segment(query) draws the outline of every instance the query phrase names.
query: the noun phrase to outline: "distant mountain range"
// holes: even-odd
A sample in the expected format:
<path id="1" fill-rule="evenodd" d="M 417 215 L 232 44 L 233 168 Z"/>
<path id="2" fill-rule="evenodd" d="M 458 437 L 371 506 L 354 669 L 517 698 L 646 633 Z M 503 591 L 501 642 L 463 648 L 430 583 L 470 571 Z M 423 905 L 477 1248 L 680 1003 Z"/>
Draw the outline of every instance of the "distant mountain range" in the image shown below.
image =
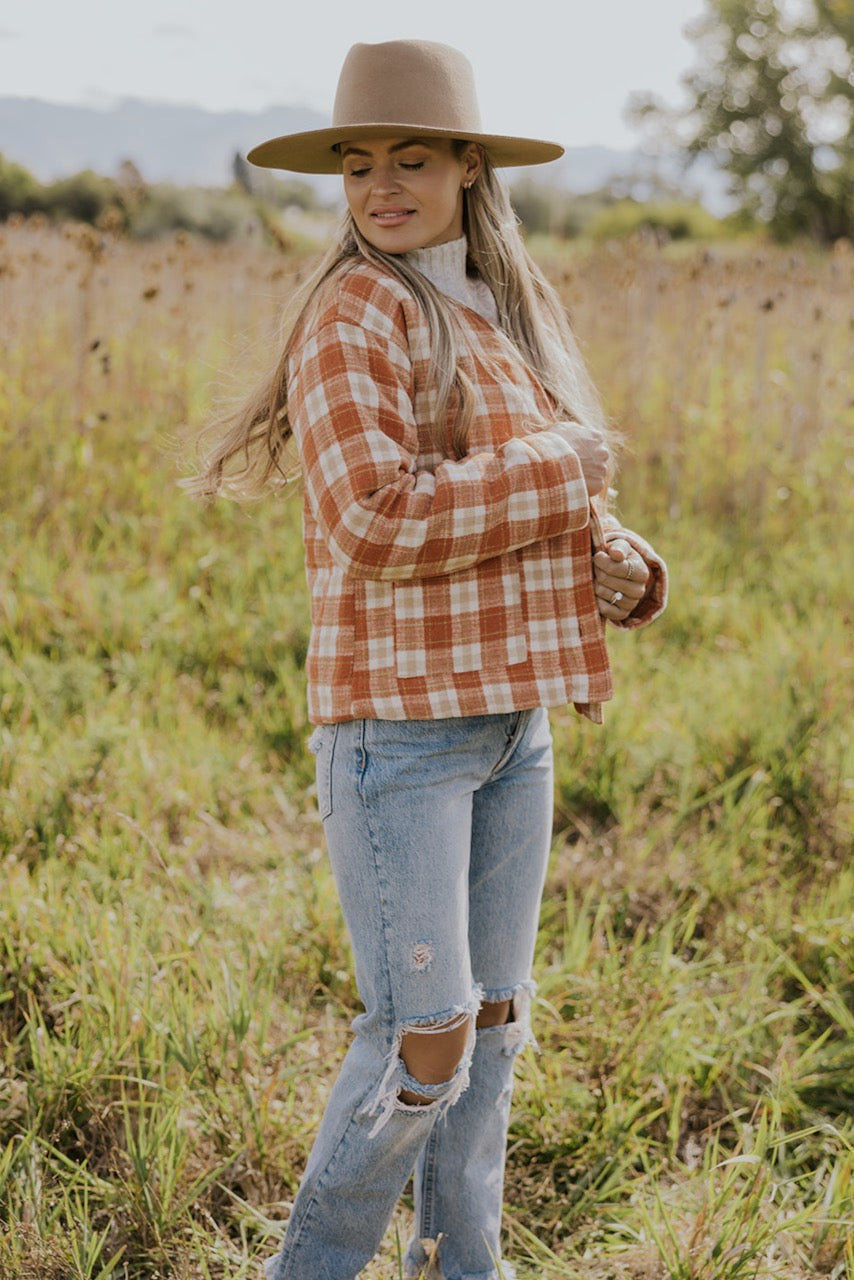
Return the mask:
<path id="1" fill-rule="evenodd" d="M 260 112 L 230 111 L 217 113 L 192 106 L 126 99 L 106 109 L 54 103 L 32 98 L 0 97 L 0 154 L 30 170 L 40 181 L 51 181 L 88 168 L 107 176 L 115 175 L 123 161 L 132 160 L 145 181 L 220 187 L 230 184 L 235 151 L 244 154 L 251 145 L 278 134 L 326 127 L 328 118 L 307 108 L 272 106 Z M 615 177 L 663 170 L 673 179 L 677 166 L 651 160 L 639 151 L 613 149 L 601 145 L 570 148 L 561 160 L 528 172 L 539 181 L 577 193 L 593 191 Z M 692 186 L 712 208 L 722 185 L 707 174 L 692 175 Z M 323 198 L 334 198 L 339 188 L 337 178 L 322 177 L 309 179 Z"/>
<path id="2" fill-rule="evenodd" d="M 146 181 L 196 185 L 222 186 L 230 183 L 233 154 L 275 134 L 324 127 L 327 119 L 312 110 L 274 106 L 262 112 L 211 112 L 196 107 L 126 99 L 107 109 L 55 103 L 29 98 L 0 97 L 0 153 L 26 167 L 42 181 L 54 180 L 88 168 L 107 176 L 116 174 L 123 160 L 132 160 Z"/>

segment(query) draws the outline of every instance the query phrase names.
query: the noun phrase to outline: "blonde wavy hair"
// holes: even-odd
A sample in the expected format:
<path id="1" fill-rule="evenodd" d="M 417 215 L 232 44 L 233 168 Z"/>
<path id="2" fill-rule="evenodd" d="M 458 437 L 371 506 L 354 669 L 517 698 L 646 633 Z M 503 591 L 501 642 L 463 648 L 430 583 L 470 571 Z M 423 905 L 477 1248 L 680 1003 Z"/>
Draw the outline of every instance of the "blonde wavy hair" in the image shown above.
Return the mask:
<path id="1" fill-rule="evenodd" d="M 196 475 L 182 483 L 193 495 L 210 498 L 221 492 L 236 498 L 253 498 L 284 483 L 295 470 L 287 462 L 292 431 L 287 412 L 287 372 L 290 355 L 315 314 L 323 284 L 362 257 L 401 281 L 414 295 L 430 326 L 432 359 L 429 377 L 435 388 L 437 439 L 452 402 L 456 410 L 451 437 L 456 456 L 464 457 L 475 392 L 460 365 L 466 349 L 465 332 L 441 292 L 402 256 L 385 254 L 366 241 L 347 210 L 332 243 L 314 272 L 289 300 L 283 321 L 284 347 L 275 365 L 237 411 L 214 420 L 202 433 L 202 458 Z M 483 169 L 472 187 L 464 192 L 464 229 L 467 237 L 469 263 L 490 288 L 497 303 L 499 330 L 523 357 L 554 403 L 555 419 L 578 422 L 580 431 L 593 426 L 605 435 L 614 458 L 617 440 L 605 419 L 597 392 L 587 371 L 569 321 L 559 297 L 526 250 L 507 189 L 484 154 Z M 462 140 L 453 145 L 460 155 L 469 144 Z"/>

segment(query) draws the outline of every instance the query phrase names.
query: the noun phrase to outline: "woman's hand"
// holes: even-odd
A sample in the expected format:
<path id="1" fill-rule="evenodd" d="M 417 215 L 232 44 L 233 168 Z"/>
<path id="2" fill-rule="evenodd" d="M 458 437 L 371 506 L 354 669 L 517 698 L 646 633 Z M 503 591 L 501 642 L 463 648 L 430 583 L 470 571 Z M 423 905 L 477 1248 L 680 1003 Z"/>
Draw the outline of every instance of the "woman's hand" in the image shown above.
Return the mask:
<path id="1" fill-rule="evenodd" d="M 581 463 L 582 471 L 588 493 L 592 497 L 606 489 L 610 462 L 610 453 L 603 434 L 598 429 L 590 428 L 580 437 L 574 447 Z"/>
<path id="2" fill-rule="evenodd" d="M 642 558 L 624 538 L 616 537 L 606 543 L 606 549 L 597 551 L 593 556 L 594 586 L 599 611 L 603 617 L 614 622 L 621 622 L 629 616 L 645 594 L 650 576 L 647 566 Z"/>
<path id="3" fill-rule="evenodd" d="M 555 428 L 571 446 L 578 457 L 588 494 L 590 498 L 602 492 L 606 487 L 608 480 L 611 455 L 603 432 L 597 428 L 588 426 L 577 422 L 563 421 L 556 424 Z"/>

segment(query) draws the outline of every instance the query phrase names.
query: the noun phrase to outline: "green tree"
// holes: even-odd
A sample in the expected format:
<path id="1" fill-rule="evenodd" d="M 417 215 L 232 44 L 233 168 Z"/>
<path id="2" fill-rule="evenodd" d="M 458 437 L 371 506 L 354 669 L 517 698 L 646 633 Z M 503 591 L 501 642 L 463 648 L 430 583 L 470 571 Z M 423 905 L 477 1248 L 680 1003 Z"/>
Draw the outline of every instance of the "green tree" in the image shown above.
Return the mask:
<path id="1" fill-rule="evenodd" d="M 0 220 L 4 220 L 12 213 L 20 213 L 29 214 L 42 208 L 43 190 L 40 184 L 29 171 L 0 154 Z"/>
<path id="2" fill-rule="evenodd" d="M 682 78 L 690 100 L 684 112 L 675 111 L 649 96 L 634 97 L 629 110 L 634 121 L 677 140 L 689 158 L 710 153 L 730 176 L 730 191 L 743 210 L 766 222 L 779 239 L 805 233 L 824 243 L 854 234 L 854 6 L 850 0 L 706 0 L 706 12 L 687 30 L 699 53 L 697 66 Z"/>

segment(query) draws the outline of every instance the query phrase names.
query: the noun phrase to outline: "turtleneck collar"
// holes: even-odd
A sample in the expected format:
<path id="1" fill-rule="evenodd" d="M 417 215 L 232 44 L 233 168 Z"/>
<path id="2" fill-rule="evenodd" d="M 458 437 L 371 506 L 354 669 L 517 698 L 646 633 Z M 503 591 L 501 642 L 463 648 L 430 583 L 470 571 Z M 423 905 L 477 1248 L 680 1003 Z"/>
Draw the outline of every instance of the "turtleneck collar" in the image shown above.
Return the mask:
<path id="1" fill-rule="evenodd" d="M 409 252 L 404 256 L 418 270 L 441 292 L 472 309 L 492 323 L 497 323 L 497 308 L 491 291 L 483 280 L 468 275 L 466 270 L 467 256 L 467 241 L 464 235 L 458 239 Z"/>

